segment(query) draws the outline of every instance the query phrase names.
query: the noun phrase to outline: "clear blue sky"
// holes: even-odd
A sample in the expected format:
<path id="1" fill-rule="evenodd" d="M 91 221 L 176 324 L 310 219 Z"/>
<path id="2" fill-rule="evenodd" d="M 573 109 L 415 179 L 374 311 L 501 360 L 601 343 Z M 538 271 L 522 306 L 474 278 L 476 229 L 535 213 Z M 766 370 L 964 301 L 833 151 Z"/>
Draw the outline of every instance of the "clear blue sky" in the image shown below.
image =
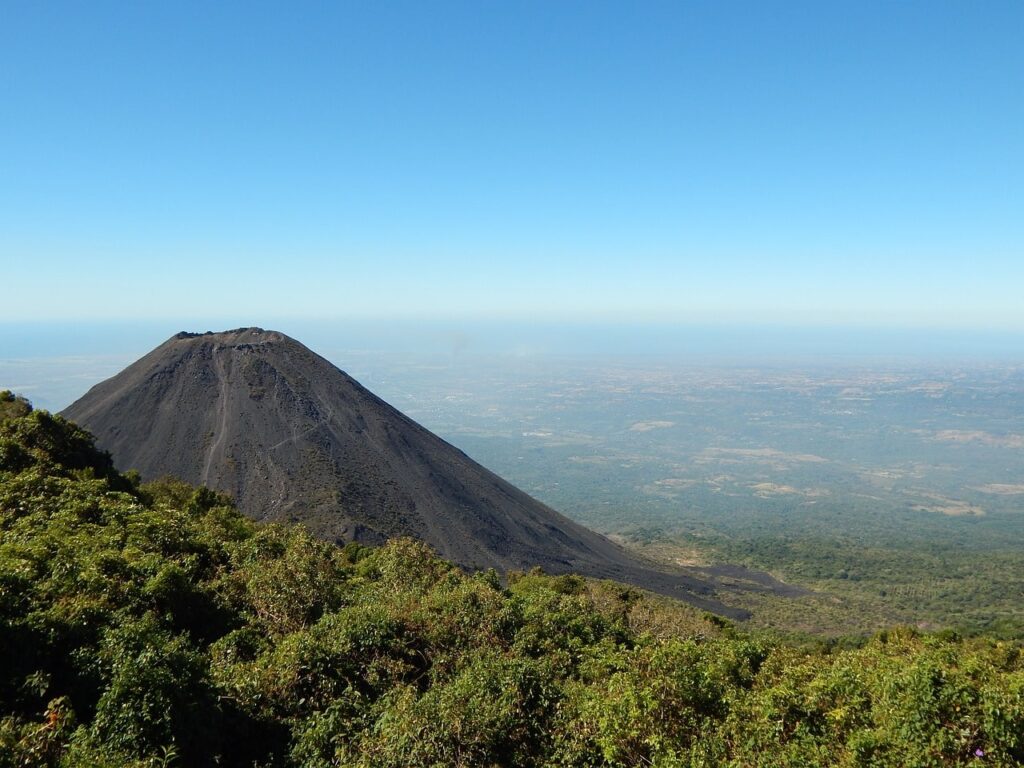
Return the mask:
<path id="1" fill-rule="evenodd" d="M 391 316 L 990 328 L 1024 331 L 1024 2 L 1014 2 L 400 3 L 46 3 L 12 0 L 0 4 L 0 321 L 223 317 L 226 323 L 260 323 L 262 315 L 304 317 Z"/>

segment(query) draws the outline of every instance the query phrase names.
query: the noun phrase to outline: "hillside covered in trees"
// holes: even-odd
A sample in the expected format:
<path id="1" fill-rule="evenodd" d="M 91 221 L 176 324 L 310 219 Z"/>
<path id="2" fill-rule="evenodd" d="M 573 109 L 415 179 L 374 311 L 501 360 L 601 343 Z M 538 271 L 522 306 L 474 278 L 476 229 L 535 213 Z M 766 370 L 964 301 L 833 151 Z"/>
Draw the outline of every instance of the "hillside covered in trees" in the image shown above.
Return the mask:
<path id="1" fill-rule="evenodd" d="M 119 472 L 80 427 L 0 393 L 0 768 L 31 766 L 598 766 L 1017 765 L 1024 761 L 1024 663 L 1019 642 L 892 630 L 859 642 L 797 646 L 746 632 L 691 607 L 615 584 L 533 572 L 513 575 L 503 584 L 492 571 L 468 575 L 408 538 L 377 548 L 325 545 L 300 528 L 256 524 L 243 517 L 225 497 L 172 480 L 146 484 Z"/>

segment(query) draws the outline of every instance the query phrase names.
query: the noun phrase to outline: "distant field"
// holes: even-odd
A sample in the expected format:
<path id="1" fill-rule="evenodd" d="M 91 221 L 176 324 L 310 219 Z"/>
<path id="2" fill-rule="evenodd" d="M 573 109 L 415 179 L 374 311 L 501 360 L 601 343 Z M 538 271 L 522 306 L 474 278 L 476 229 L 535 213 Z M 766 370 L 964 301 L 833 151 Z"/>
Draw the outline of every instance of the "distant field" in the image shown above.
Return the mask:
<path id="1" fill-rule="evenodd" d="M 881 541 L 961 535 L 969 545 L 1024 543 L 1024 367 L 924 369 L 798 369 L 697 368 L 652 361 L 524 361 L 487 365 L 408 365 L 367 359 L 353 361 L 350 371 L 390 402 L 524 487 L 584 521 L 610 531 L 701 526 L 741 533 L 768 523 L 774 531 L 800 526 L 859 533 Z M 985 518 L 950 522 L 947 517 Z"/>

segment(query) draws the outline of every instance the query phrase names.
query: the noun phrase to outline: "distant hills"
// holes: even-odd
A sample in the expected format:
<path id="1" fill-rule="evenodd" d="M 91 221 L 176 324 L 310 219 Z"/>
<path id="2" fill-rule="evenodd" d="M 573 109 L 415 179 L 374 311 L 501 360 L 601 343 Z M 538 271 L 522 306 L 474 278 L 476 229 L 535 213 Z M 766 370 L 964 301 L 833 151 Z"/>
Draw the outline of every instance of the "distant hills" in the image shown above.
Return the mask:
<path id="1" fill-rule="evenodd" d="M 713 599 L 715 569 L 667 571 L 636 558 L 606 538 L 571 521 L 479 465 L 463 453 L 381 400 L 332 364 L 282 332 L 245 328 L 219 333 L 179 333 L 112 378 L 97 385 L 61 414 L 89 429 L 121 470 L 136 469 L 147 480 L 169 475 L 230 494 L 244 513 L 261 521 L 300 522 L 326 541 L 376 543 L 409 534 L 429 544 L 442 556 L 468 568 L 494 568 L 502 572 L 539 566 L 549 573 L 573 573 L 621 581 L 680 598 L 722 614 L 743 615 Z M 785 589 L 765 576 L 758 588 Z"/>

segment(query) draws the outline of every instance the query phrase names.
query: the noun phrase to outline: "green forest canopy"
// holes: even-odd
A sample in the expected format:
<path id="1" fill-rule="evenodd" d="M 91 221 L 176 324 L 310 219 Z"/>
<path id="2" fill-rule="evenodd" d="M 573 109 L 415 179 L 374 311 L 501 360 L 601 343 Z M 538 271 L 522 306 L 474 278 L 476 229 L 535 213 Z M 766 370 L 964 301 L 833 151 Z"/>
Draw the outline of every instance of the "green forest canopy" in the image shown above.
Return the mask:
<path id="1" fill-rule="evenodd" d="M 373 549 L 352 545 L 343 550 L 314 539 L 300 527 L 264 526 L 243 518 L 225 497 L 172 480 L 144 485 L 117 470 L 83 429 L 0 392 L 0 766 L 421 766 L 1018 765 L 1024 762 L 1024 660 L 1019 643 L 893 629 L 854 647 L 798 646 L 738 631 L 714 616 L 616 584 L 538 573 L 512 574 L 505 586 L 493 572 L 467 575 L 410 539 Z"/>

